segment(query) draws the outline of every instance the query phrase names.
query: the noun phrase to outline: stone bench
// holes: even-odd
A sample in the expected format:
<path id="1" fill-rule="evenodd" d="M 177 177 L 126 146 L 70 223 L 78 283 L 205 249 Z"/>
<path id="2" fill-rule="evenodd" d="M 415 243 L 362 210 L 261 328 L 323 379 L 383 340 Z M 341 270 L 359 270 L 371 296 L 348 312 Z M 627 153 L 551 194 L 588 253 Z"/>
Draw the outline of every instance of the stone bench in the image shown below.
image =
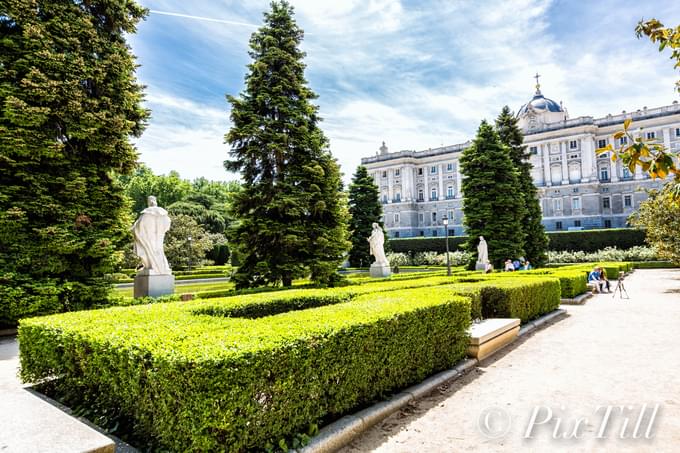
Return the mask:
<path id="1" fill-rule="evenodd" d="M 470 329 L 470 344 L 468 348 L 468 356 L 482 360 L 516 339 L 520 328 L 520 319 L 510 318 L 491 318 L 472 325 Z"/>

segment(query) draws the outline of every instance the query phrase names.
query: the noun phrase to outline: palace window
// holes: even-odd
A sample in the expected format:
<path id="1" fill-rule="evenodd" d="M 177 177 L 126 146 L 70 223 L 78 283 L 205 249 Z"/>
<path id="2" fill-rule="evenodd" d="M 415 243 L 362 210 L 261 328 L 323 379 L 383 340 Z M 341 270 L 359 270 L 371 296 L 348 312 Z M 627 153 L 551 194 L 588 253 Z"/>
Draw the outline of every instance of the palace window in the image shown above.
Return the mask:
<path id="1" fill-rule="evenodd" d="M 572 210 L 580 210 L 581 208 L 581 201 L 580 197 L 575 197 L 573 198 L 572 199 Z"/>
<path id="2" fill-rule="evenodd" d="M 423 213 L 419 213 L 419 222 L 422 223 L 424 222 L 424 215 Z"/>
<path id="3" fill-rule="evenodd" d="M 453 222 L 454 218 L 454 214 L 455 214 L 454 210 L 449 210 L 448 213 L 448 218 L 450 222 Z"/>
<path id="4" fill-rule="evenodd" d="M 579 155 L 577 154 L 571 154 L 570 156 L 569 154 L 569 159 L 578 159 L 579 157 Z"/>
<path id="5" fill-rule="evenodd" d="M 624 137 L 620 137 L 619 142 L 620 145 L 626 145 L 628 142 L 628 137 L 626 136 L 622 136 Z"/>
<path id="6" fill-rule="evenodd" d="M 395 213 L 394 216 L 394 224 L 398 225 L 400 222 L 400 215 L 399 213 Z"/>
<path id="7" fill-rule="evenodd" d="M 387 171 L 383 171 L 382 174 L 382 178 L 387 178 Z"/>
<path id="8" fill-rule="evenodd" d="M 675 135 L 676 137 L 680 137 L 680 128 L 675 128 Z"/>
<path id="9" fill-rule="evenodd" d="M 574 226 L 577 227 L 581 227 L 581 220 L 575 220 L 574 222 Z"/>
<path id="10" fill-rule="evenodd" d="M 609 179 L 609 171 L 608 167 L 601 167 L 600 170 L 600 180 L 603 181 L 608 181 Z"/>
<path id="11" fill-rule="evenodd" d="M 431 174 L 436 174 L 437 172 L 437 166 L 431 166 L 430 171 Z"/>
<path id="12" fill-rule="evenodd" d="M 395 232 L 394 233 L 394 238 L 398 238 L 400 237 L 400 233 L 397 231 Z"/>
<path id="13" fill-rule="evenodd" d="M 419 232 L 419 236 L 422 236 L 420 237 L 424 236 L 424 230 L 420 230 Z"/>
<path id="14" fill-rule="evenodd" d="M 395 202 L 400 202 L 401 200 L 401 196 L 400 192 L 396 192 L 395 197 Z"/>
<path id="15" fill-rule="evenodd" d="M 453 171 L 453 164 L 451 163 L 447 163 L 447 171 Z"/>
<path id="16" fill-rule="evenodd" d="M 431 200 L 437 200 L 437 190 L 434 188 L 432 188 L 431 191 Z"/>
<path id="17" fill-rule="evenodd" d="M 419 189 L 418 192 L 418 201 L 422 202 L 423 200 L 424 202 L 424 193 L 422 189 Z"/>
<path id="18" fill-rule="evenodd" d="M 395 172 L 395 176 L 400 176 L 400 169 L 396 169 Z"/>
<path id="19" fill-rule="evenodd" d="M 556 230 L 562 230 L 563 228 L 562 223 L 561 221 L 557 221 L 556 224 Z"/>
<path id="20" fill-rule="evenodd" d="M 423 174 L 423 170 L 422 168 L 418 168 L 417 170 L 417 174 L 420 176 L 424 175 Z"/>
<path id="21" fill-rule="evenodd" d="M 529 148 L 530 154 L 535 155 L 539 154 L 538 153 L 538 149 L 537 146 L 532 146 Z"/>
<path id="22" fill-rule="evenodd" d="M 560 198 L 555 198 L 557 199 L 553 199 L 553 210 L 558 213 L 562 211 L 563 206 L 562 199 Z"/>
<path id="23" fill-rule="evenodd" d="M 632 176 L 630 170 L 626 167 L 625 166 L 622 170 L 622 175 L 623 179 L 630 179 Z"/>
<path id="24" fill-rule="evenodd" d="M 612 224 L 611 225 L 611 220 L 607 219 L 605 219 L 604 222 L 604 227 L 607 228 L 611 228 Z"/>
<path id="25" fill-rule="evenodd" d="M 651 131 L 646 133 L 646 137 L 648 140 L 652 140 L 656 138 L 656 133 L 653 131 Z"/>
<path id="26" fill-rule="evenodd" d="M 607 140 L 605 139 L 599 139 L 598 142 L 598 148 L 604 148 L 607 144 Z"/>
<path id="27" fill-rule="evenodd" d="M 624 207 L 628 208 L 632 207 L 632 196 L 630 195 L 625 195 L 624 198 Z"/>
<path id="28" fill-rule="evenodd" d="M 384 194 L 383 197 L 383 204 L 386 204 L 388 202 L 388 198 L 387 194 Z"/>
<path id="29" fill-rule="evenodd" d="M 602 204 L 604 209 L 609 209 L 611 205 L 610 202 L 610 198 L 608 197 L 606 197 L 602 199 Z"/>
<path id="30" fill-rule="evenodd" d="M 431 219 L 434 224 L 437 220 L 437 214 L 436 212 L 432 212 L 431 215 Z"/>
<path id="31" fill-rule="evenodd" d="M 578 142 L 575 140 L 571 140 L 569 143 L 570 149 L 577 149 L 578 147 Z"/>
<path id="32" fill-rule="evenodd" d="M 438 233 L 438 231 L 436 230 L 432 230 L 432 235 L 433 237 L 437 237 Z"/>
<path id="33" fill-rule="evenodd" d="M 449 198 L 449 199 L 454 197 L 454 191 L 453 186 L 448 186 L 447 189 L 447 198 Z"/>

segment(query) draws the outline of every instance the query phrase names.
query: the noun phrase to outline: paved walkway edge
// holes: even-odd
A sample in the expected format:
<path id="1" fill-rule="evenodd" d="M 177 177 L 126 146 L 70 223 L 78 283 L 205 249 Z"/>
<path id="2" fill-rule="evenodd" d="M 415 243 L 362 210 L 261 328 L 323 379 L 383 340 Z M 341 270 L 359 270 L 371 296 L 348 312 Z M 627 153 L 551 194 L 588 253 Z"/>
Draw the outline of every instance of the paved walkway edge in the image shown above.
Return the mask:
<path id="1" fill-rule="evenodd" d="M 469 358 L 461 361 L 454 368 L 440 372 L 388 399 L 351 415 L 346 416 L 322 428 L 309 444 L 298 452 L 303 453 L 330 453 L 336 451 L 344 446 L 373 426 L 407 405 L 411 402 L 427 395 L 443 384 L 457 379 L 480 362 L 476 359 Z M 566 309 L 557 309 L 524 325 L 520 330 L 518 337 L 525 335 L 539 327 L 566 314 Z M 507 347 L 507 345 L 493 353 L 490 357 Z"/>

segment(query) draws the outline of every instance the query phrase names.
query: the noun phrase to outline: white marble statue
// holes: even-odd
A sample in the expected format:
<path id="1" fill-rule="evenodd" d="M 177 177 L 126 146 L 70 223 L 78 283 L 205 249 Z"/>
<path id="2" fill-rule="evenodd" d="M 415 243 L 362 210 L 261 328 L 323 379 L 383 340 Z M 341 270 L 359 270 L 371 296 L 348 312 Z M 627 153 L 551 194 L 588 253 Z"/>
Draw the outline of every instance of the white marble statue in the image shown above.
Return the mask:
<path id="1" fill-rule="evenodd" d="M 370 245 L 370 252 L 375 258 L 374 265 L 389 267 L 389 263 L 386 257 L 384 250 L 384 233 L 382 229 L 378 223 L 373 223 L 372 225 L 373 229 L 368 241 Z"/>
<path id="2" fill-rule="evenodd" d="M 478 253 L 478 257 L 477 262 L 478 263 L 486 264 L 489 263 L 488 254 L 488 247 L 486 242 L 483 236 L 479 236 L 479 243 L 477 249 Z"/>
<path id="3" fill-rule="evenodd" d="M 157 206 L 157 202 L 155 196 L 148 196 L 148 207 L 141 211 L 140 215 L 133 225 L 132 230 L 134 237 L 134 247 L 135 253 L 141 258 L 143 265 L 143 269 L 139 272 L 150 275 L 171 275 L 171 270 L 164 252 L 164 245 L 163 245 L 165 233 L 169 230 L 171 221 L 166 210 Z"/>

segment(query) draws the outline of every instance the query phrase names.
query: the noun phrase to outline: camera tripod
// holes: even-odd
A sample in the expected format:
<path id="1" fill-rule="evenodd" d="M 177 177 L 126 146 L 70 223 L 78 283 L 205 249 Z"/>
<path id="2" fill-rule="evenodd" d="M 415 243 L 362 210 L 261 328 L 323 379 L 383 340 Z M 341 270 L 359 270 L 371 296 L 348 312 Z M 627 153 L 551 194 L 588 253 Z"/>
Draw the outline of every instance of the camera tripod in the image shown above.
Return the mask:
<path id="1" fill-rule="evenodd" d="M 617 281 L 617 284 L 613 292 L 612 299 L 616 296 L 617 290 L 619 293 L 619 298 L 622 299 L 623 297 L 624 292 L 627 299 L 629 299 L 630 298 L 625 288 L 622 275 L 621 277 L 620 275 Z"/>

